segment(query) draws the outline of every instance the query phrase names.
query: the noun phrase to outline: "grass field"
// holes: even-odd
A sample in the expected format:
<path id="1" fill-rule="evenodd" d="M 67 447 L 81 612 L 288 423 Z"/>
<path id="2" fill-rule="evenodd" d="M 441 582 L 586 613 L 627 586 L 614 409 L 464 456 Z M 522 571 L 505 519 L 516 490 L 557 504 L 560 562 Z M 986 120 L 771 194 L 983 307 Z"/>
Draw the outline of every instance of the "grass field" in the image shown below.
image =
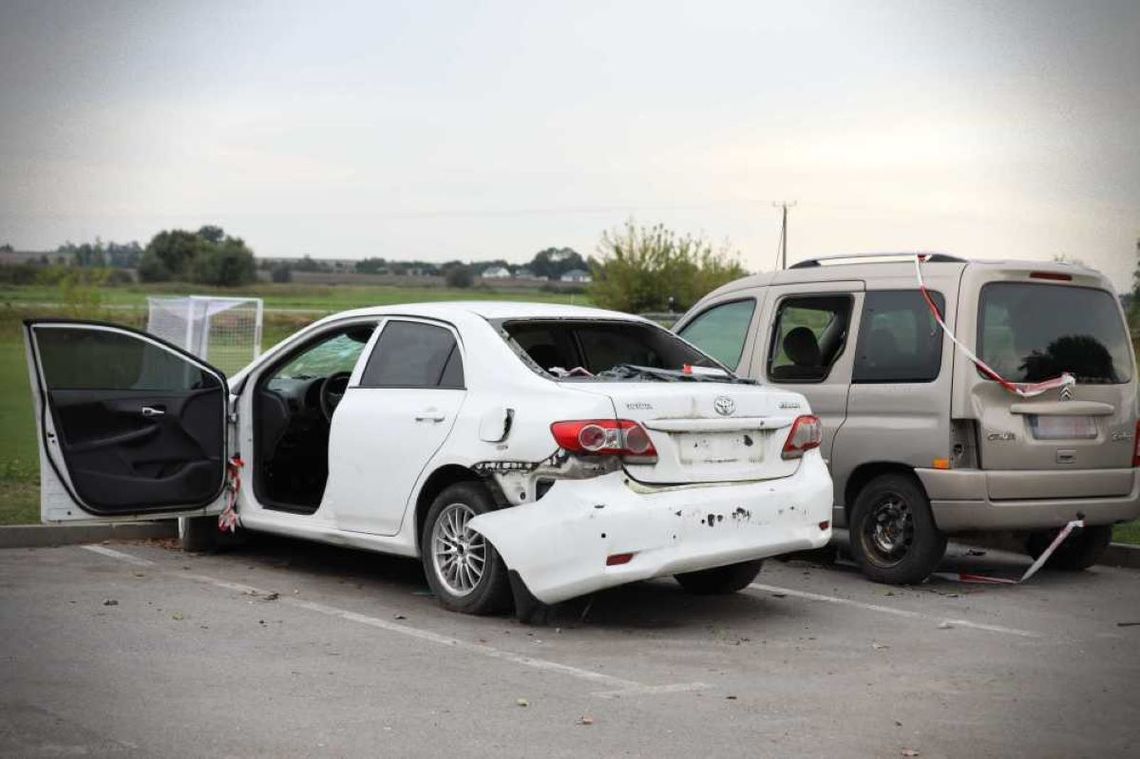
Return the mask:
<path id="1" fill-rule="evenodd" d="M 102 287 L 97 298 L 101 307 L 76 313 L 75 307 L 62 301 L 59 289 L 48 287 L 0 287 L 0 478 L 0 524 L 38 523 L 38 453 L 20 325 L 23 318 L 65 314 L 143 327 L 147 294 L 187 294 L 186 286 L 164 285 L 157 287 Z M 514 290 L 498 292 L 476 288 L 468 289 L 343 286 L 307 286 L 284 284 L 264 284 L 254 287 L 219 292 L 226 295 L 242 294 L 265 298 L 267 311 L 262 344 L 267 348 L 322 315 L 349 308 L 421 301 L 507 299 L 589 305 L 586 296 Z M 1140 522 L 1116 527 L 1115 539 L 1140 545 Z M 307 309 L 311 313 L 275 312 L 271 309 Z M 210 294 L 195 287 L 194 293 Z"/>

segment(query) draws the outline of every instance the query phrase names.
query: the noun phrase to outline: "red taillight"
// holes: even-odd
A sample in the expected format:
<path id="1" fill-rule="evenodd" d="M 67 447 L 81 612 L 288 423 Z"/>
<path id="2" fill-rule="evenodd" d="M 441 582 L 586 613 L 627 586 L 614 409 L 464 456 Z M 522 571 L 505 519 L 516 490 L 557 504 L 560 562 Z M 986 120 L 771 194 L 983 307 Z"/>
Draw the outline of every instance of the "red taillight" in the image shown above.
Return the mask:
<path id="1" fill-rule="evenodd" d="M 1030 273 L 1028 277 L 1035 279 L 1058 281 L 1072 281 L 1072 276 L 1068 274 L 1056 272 L 1035 271 Z"/>
<path id="2" fill-rule="evenodd" d="M 794 459 L 802 457 L 805 452 L 821 445 L 822 439 L 822 423 L 818 417 L 811 415 L 805 415 L 795 418 L 782 451 L 782 459 Z"/>
<path id="3" fill-rule="evenodd" d="M 1140 467 L 1140 421 L 1137 422 L 1133 440 L 1134 444 L 1133 467 Z"/>
<path id="4" fill-rule="evenodd" d="M 552 434 L 560 447 L 572 453 L 595 455 L 613 455 L 620 456 L 629 463 L 653 463 L 657 461 L 657 453 L 646 430 L 634 420 L 598 420 L 562 421 L 551 424 Z"/>

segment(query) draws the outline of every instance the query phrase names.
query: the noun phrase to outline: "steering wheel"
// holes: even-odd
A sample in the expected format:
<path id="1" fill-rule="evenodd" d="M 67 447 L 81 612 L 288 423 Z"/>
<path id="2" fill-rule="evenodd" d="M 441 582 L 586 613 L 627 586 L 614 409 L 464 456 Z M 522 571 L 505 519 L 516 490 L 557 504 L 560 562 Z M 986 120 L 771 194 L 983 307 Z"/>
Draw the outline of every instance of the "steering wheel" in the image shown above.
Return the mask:
<path id="1" fill-rule="evenodd" d="M 320 409 L 326 420 L 331 423 L 332 417 L 346 390 L 351 372 L 337 372 L 325 378 L 320 385 L 319 398 Z"/>

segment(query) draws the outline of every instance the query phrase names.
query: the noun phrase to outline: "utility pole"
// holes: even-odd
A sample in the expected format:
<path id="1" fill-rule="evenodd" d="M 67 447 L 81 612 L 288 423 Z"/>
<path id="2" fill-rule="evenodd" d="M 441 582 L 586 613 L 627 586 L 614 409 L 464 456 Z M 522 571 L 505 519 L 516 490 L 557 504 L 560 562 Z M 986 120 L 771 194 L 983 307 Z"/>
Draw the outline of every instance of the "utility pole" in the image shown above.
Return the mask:
<path id="1" fill-rule="evenodd" d="M 788 223 L 788 209 L 794 207 L 798 203 L 795 201 L 772 202 L 773 207 L 782 208 L 782 218 L 780 238 L 778 249 L 778 269 L 787 269 L 787 245 Z"/>

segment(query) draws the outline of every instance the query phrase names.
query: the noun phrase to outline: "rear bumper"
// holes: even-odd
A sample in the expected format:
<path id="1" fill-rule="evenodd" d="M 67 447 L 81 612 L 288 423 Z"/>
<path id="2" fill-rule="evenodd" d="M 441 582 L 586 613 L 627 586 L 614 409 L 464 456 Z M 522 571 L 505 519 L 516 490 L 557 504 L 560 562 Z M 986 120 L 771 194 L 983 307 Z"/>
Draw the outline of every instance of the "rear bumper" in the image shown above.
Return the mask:
<path id="1" fill-rule="evenodd" d="M 817 451 L 807 454 L 795 474 L 775 481 L 736 484 L 653 487 L 638 485 L 619 472 L 590 479 L 558 481 L 539 502 L 507 508 L 477 516 L 469 524 L 492 543 L 510 569 L 516 571 L 534 596 L 545 603 L 555 603 L 601 589 L 630 582 L 821 547 L 830 540 L 830 528 L 820 529 L 820 523 L 830 519 L 832 491 L 830 476 Z M 607 556 L 632 552 L 629 563 L 607 567 Z"/>
<path id="2" fill-rule="evenodd" d="M 1140 518 L 1140 470 L 1118 470 L 1059 472 L 1022 472 L 1017 475 L 1026 482 L 1026 497 L 1017 498 L 1007 479 L 1003 480 L 1000 499 L 991 498 L 993 488 L 984 470 L 950 470 L 916 469 L 916 473 L 926 489 L 937 526 L 945 532 L 1010 529 L 1014 530 L 1058 527 L 1073 519 L 1082 518 L 1091 525 L 1108 524 Z M 1076 497 L 1069 495 L 1070 483 L 1097 476 L 1124 481 L 1125 486 L 1121 494 L 1095 497 Z M 1043 497 L 1043 484 L 1049 486 L 1059 497 Z"/>

